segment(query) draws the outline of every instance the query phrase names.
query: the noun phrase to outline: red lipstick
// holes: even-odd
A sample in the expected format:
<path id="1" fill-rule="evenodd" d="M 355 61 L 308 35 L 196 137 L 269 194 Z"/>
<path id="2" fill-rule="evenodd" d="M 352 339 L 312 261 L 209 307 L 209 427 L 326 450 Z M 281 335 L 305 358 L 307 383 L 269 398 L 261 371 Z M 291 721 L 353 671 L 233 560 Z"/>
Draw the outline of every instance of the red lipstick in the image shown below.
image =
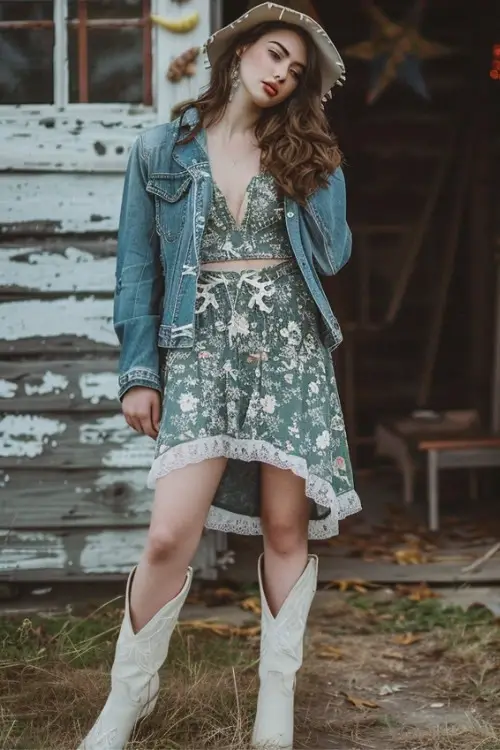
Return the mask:
<path id="1" fill-rule="evenodd" d="M 278 94 L 278 88 L 273 84 L 264 81 L 263 83 L 263 87 L 266 92 L 269 96 L 274 97 Z"/>

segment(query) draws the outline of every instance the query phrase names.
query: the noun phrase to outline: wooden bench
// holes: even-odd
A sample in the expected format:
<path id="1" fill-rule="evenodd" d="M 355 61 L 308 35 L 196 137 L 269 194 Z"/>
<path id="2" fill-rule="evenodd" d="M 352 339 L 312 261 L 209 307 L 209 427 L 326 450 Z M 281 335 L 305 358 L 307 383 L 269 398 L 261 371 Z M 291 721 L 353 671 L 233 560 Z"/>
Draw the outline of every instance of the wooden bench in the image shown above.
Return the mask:
<path id="1" fill-rule="evenodd" d="M 439 530 L 439 473 L 441 469 L 500 467 L 500 433 L 487 433 L 481 426 L 478 414 L 472 409 L 440 412 L 414 412 L 412 416 L 378 424 L 375 431 L 375 439 L 376 451 L 378 455 L 390 457 L 399 465 L 403 478 L 405 503 L 409 505 L 414 501 L 414 488 L 416 472 L 424 465 L 427 472 L 427 481 L 429 524 L 431 530 Z M 473 495 L 477 495 L 476 478 L 475 473 L 470 475 L 474 483 L 471 487 Z"/>

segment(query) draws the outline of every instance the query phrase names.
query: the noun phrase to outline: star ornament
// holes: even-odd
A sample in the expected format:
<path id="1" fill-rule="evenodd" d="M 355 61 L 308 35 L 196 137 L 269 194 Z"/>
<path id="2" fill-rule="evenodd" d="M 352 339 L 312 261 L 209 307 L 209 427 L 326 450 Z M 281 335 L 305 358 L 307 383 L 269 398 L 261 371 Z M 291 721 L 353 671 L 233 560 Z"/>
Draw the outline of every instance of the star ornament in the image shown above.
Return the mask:
<path id="1" fill-rule="evenodd" d="M 371 80 L 366 102 L 371 104 L 396 80 L 404 81 L 419 95 L 425 98 L 430 98 L 421 69 L 421 61 L 446 56 L 454 51 L 445 45 L 424 39 L 419 32 L 422 14 L 425 4 L 425 0 L 416 0 L 405 19 L 399 23 L 392 22 L 372 1 L 363 3 L 372 23 L 371 39 L 347 47 L 343 51 L 346 56 L 371 62 Z"/>

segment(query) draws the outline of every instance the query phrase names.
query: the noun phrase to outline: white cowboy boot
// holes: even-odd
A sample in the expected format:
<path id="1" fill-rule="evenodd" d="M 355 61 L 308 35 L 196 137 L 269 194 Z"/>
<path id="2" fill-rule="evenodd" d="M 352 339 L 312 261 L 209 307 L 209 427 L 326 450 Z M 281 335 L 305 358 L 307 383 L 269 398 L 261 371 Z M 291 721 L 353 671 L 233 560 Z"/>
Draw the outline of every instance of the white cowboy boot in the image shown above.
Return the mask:
<path id="1" fill-rule="evenodd" d="M 115 657 L 111 673 L 111 690 L 106 703 L 94 725 L 77 750 L 123 750 L 134 730 L 139 720 L 149 715 L 154 709 L 158 697 L 159 683 L 158 671 L 166 659 L 171 636 L 190 588 L 192 579 L 192 568 L 188 568 L 186 579 L 183 587 L 179 594 L 158 611 L 154 616 L 137 634 L 134 633 L 130 616 L 130 590 L 135 569 L 130 573 L 126 589 L 124 617 L 116 645 Z"/>
<path id="2" fill-rule="evenodd" d="M 303 656 L 303 642 L 307 618 L 316 591 L 318 568 L 318 556 L 309 554 L 307 566 L 286 599 L 275 619 L 271 613 L 264 593 L 262 569 L 263 554 L 259 559 L 258 568 L 262 613 L 261 650 L 259 670 L 260 686 L 255 723 L 252 738 L 252 748 L 281 749 L 292 750 L 294 723 L 294 694 L 296 674 L 302 664 Z"/>

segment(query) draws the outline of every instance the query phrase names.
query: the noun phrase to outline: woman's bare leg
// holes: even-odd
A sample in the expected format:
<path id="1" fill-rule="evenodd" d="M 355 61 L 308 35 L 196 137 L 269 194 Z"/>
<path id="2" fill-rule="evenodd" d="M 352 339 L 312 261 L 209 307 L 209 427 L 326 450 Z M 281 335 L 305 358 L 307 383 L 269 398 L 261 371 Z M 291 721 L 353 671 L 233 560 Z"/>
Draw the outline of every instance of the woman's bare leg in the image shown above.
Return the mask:
<path id="1" fill-rule="evenodd" d="M 175 470 L 157 481 L 149 531 L 145 548 L 134 575 L 130 599 L 132 623 L 137 633 L 165 603 L 173 599 L 183 587 L 187 569 L 199 545 L 207 514 L 228 460 L 224 457 L 206 460 Z"/>
<path id="2" fill-rule="evenodd" d="M 309 506 L 305 494 L 305 481 L 290 470 L 283 470 L 267 464 L 261 464 L 261 517 L 264 540 L 264 567 L 265 587 L 268 604 L 275 617 L 294 585 L 301 575 L 307 563 L 308 555 L 308 534 Z"/>

